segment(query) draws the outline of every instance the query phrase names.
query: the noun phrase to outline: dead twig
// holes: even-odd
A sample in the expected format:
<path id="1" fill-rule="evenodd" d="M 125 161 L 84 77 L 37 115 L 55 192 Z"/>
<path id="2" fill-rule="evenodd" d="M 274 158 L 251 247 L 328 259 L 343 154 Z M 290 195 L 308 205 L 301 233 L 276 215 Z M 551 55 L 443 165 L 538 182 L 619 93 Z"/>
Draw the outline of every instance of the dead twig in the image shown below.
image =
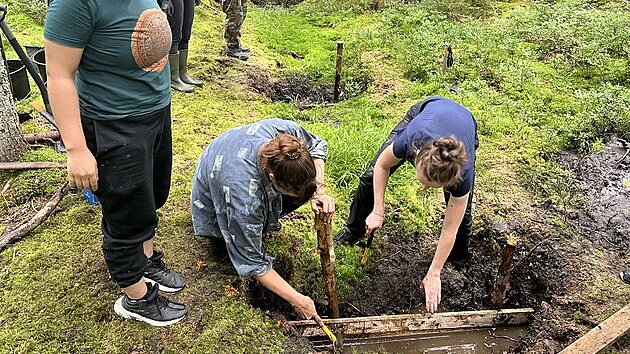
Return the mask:
<path id="1" fill-rule="evenodd" d="M 4 162 L 0 163 L 0 170 L 26 170 L 38 169 L 61 168 L 66 168 L 66 162 L 62 161 L 57 162 Z"/>
<path id="2" fill-rule="evenodd" d="M 27 235 L 31 231 L 41 224 L 55 209 L 63 197 L 69 190 L 69 184 L 66 182 L 38 212 L 28 221 L 24 223 L 14 230 L 5 231 L 0 238 L 0 252 L 7 248 L 9 244 L 11 244 Z"/>
<path id="3" fill-rule="evenodd" d="M 490 337 L 494 339 L 504 339 L 509 340 L 515 343 L 519 343 L 519 341 L 511 337 L 503 335 L 498 335 L 489 330 L 488 332 Z"/>
<path id="4" fill-rule="evenodd" d="M 5 184 L 3 188 L 1 193 L 0 194 L 4 194 L 9 190 L 11 181 L 12 181 L 12 178 L 10 178 Z"/>
<path id="5" fill-rule="evenodd" d="M 627 149 L 624 155 L 618 160 L 613 164 L 613 168 L 617 168 L 621 163 L 628 155 L 630 153 L 630 149 Z"/>
<path id="6" fill-rule="evenodd" d="M 544 243 L 547 242 L 558 240 L 559 240 L 559 237 L 555 237 L 553 238 L 545 239 L 539 242 L 533 247 L 518 261 L 514 267 L 515 268 L 517 268 L 523 260 L 527 259 L 533 252 L 534 250 Z"/>
<path id="7" fill-rule="evenodd" d="M 345 302 L 345 304 L 349 305 L 351 307 L 361 315 L 365 316 L 365 312 L 364 312 L 351 303 L 349 302 Z"/>

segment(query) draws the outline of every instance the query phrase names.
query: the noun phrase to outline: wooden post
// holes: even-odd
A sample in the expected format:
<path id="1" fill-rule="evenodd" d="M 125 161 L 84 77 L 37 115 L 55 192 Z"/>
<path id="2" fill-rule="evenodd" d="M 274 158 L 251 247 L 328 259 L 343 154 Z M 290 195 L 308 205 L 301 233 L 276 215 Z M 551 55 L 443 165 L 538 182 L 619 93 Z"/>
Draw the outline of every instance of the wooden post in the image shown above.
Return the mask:
<path id="1" fill-rule="evenodd" d="M 560 352 L 560 354 L 590 354 L 599 353 L 608 348 L 618 339 L 630 330 L 630 304 L 628 304 L 603 322 L 594 328 L 585 335 Z"/>
<path id="2" fill-rule="evenodd" d="M 315 215 L 315 226 L 318 242 L 318 250 L 320 254 L 326 293 L 328 301 L 328 307 L 329 315 L 333 318 L 339 318 L 339 308 L 336 289 L 335 258 L 332 233 L 332 224 L 323 220 Z"/>
<path id="3" fill-rule="evenodd" d="M 503 250 L 499 263 L 499 268 L 495 285 L 490 296 L 490 305 L 492 309 L 499 309 L 502 305 L 509 286 L 510 273 L 512 269 L 513 259 L 513 252 L 518 241 L 518 237 L 511 235 L 507 237 L 507 243 Z"/>
<path id="4" fill-rule="evenodd" d="M 338 102 L 340 93 L 340 82 L 342 66 L 343 56 L 343 45 L 344 45 L 343 41 L 338 41 L 337 44 L 336 66 L 336 70 L 334 86 L 334 102 Z"/>

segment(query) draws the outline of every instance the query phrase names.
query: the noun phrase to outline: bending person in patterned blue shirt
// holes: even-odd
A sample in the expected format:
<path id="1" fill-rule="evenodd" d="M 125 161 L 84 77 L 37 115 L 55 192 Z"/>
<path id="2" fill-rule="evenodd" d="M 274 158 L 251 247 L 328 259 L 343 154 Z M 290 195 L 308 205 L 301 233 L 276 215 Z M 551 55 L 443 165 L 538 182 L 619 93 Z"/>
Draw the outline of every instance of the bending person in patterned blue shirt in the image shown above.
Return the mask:
<path id="1" fill-rule="evenodd" d="M 326 142 L 306 130 L 295 122 L 278 119 L 270 119 L 232 129 L 220 135 L 206 148 L 199 161 L 192 183 L 191 204 L 192 218 L 195 235 L 220 238 L 224 240 L 231 261 L 240 276 L 250 276 L 291 304 L 304 319 L 319 319 L 312 299 L 299 293 L 272 269 L 273 258 L 264 253 L 262 243 L 263 233 L 279 229 L 279 218 L 293 211 L 309 200 L 316 215 L 331 223 L 334 210 L 334 200 L 324 191 L 324 164 L 327 154 Z"/>

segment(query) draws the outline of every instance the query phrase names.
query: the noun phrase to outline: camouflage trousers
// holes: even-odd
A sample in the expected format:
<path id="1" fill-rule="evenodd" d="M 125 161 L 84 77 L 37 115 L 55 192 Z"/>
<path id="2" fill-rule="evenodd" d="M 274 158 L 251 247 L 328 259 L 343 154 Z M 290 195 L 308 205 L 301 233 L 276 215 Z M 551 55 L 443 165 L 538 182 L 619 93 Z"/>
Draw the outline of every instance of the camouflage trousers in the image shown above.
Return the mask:
<path id="1" fill-rule="evenodd" d="M 247 15 L 247 0 L 222 0 L 222 9 L 226 14 L 226 26 L 224 36 L 228 45 L 234 45 L 232 46 L 240 45 L 241 29 L 243 23 Z"/>

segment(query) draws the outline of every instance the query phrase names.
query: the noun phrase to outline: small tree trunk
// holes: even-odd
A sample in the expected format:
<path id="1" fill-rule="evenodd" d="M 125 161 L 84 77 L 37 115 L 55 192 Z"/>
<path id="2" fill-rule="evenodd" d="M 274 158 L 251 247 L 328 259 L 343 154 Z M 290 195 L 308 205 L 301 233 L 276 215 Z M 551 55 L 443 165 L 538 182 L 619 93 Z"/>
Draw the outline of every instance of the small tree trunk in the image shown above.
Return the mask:
<path id="1" fill-rule="evenodd" d="M 14 106 L 13 97 L 10 88 L 8 74 L 4 62 L 0 59 L 0 162 L 10 162 L 15 161 L 28 149 L 28 144 L 24 141 L 21 130 L 19 126 L 19 119 Z"/>

